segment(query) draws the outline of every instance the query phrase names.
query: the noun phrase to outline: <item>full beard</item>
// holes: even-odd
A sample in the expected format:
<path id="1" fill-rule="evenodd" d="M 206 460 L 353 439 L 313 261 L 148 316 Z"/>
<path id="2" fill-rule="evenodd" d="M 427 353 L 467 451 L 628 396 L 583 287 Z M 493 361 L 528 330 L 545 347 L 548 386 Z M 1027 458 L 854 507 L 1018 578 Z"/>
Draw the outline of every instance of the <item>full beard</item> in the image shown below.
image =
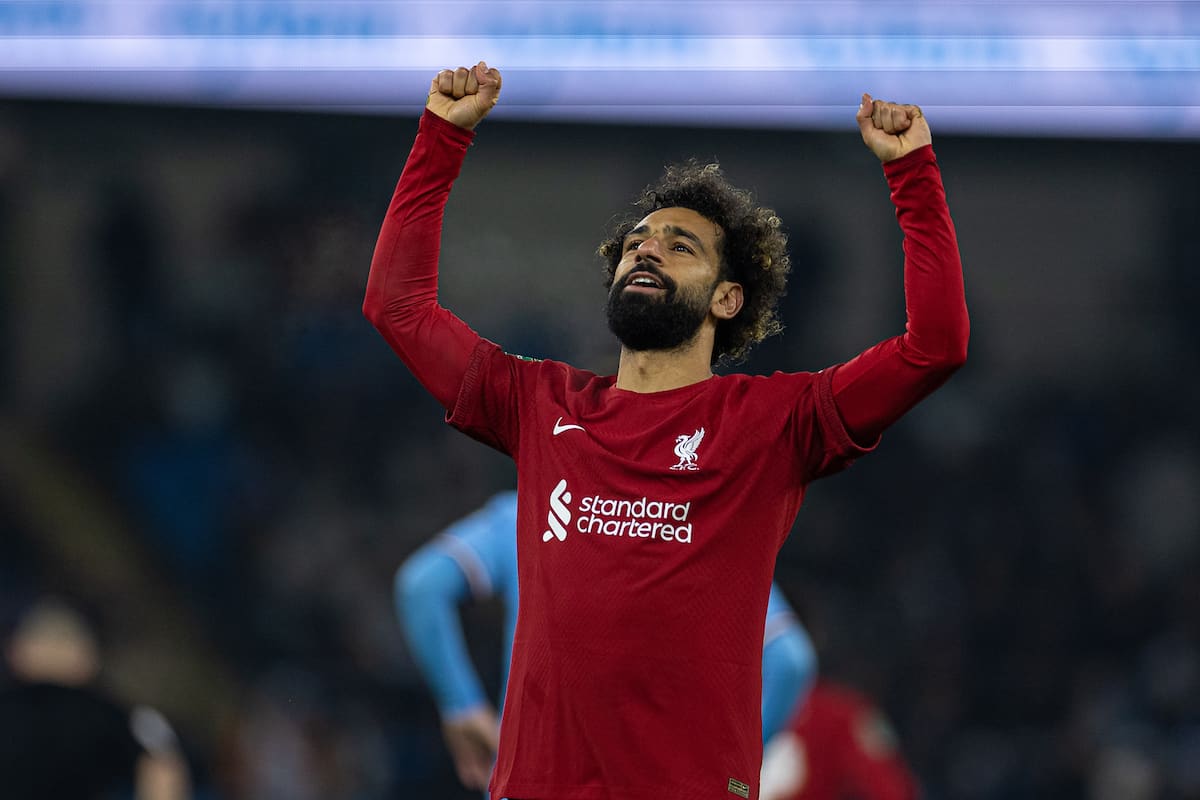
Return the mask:
<path id="1" fill-rule="evenodd" d="M 614 283 L 610 290 L 606 308 L 609 329 L 627 349 L 634 351 L 670 350 L 678 348 L 693 339 L 707 316 L 711 291 L 705 292 L 699 289 L 685 289 L 680 291 L 676 283 L 660 273 L 658 278 L 664 282 L 665 292 L 659 296 L 624 291 L 627 284 L 624 278 Z"/>

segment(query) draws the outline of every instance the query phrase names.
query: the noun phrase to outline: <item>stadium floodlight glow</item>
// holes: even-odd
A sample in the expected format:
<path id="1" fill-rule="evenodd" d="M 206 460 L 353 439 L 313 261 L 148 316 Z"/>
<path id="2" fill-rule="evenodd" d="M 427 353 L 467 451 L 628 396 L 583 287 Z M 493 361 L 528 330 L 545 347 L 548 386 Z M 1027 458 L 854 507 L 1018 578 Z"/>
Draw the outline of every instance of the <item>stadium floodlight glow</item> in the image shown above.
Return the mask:
<path id="1" fill-rule="evenodd" d="M 858 3 L 691 2 L 685 15 L 674 2 L 578 1 L 455 2 L 452 31 L 442 3 L 130 0 L 0 0 L 0 95 L 395 112 L 416 111 L 435 70 L 484 59 L 505 71 L 505 102 L 496 110 L 499 117 L 759 126 L 842 127 L 864 89 L 880 97 L 914 99 L 935 114 L 941 131 L 1195 137 L 1200 134 L 1200 106 L 1195 105 L 1200 73 L 1200 4 L 1184 2 L 961 2 Z"/>

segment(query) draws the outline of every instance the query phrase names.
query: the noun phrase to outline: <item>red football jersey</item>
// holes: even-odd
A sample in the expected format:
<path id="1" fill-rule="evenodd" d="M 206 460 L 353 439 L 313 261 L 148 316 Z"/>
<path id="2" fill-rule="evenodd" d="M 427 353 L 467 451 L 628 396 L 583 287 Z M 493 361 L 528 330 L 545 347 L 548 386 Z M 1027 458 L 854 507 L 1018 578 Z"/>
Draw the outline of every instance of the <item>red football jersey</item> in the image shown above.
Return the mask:
<path id="1" fill-rule="evenodd" d="M 513 456 L 518 466 L 518 533 L 519 613 L 492 796 L 536 800 L 678 800 L 757 798 L 761 749 L 759 713 L 762 631 L 776 552 L 794 521 L 808 481 L 843 467 L 863 451 L 851 441 L 842 419 L 867 442 L 944 381 L 964 359 L 968 326 L 957 246 L 934 156 L 929 145 L 884 166 L 905 240 L 906 331 L 825 372 L 717 377 L 671 391 L 643 395 L 614 388 L 614 380 L 549 361 L 537 362 L 506 355 L 437 303 L 437 268 L 444 207 L 473 135 L 427 111 L 380 231 L 362 310 L 460 429 Z"/>
<path id="2" fill-rule="evenodd" d="M 829 373 L 720 376 L 666 392 L 642 394 L 616 389 L 613 376 L 601 377 L 557 362 L 520 360 L 483 341 L 476 351 L 450 422 L 516 458 L 519 478 L 518 536 L 519 610 L 493 792 L 494 797 L 659 800 L 756 796 L 761 756 L 761 635 L 777 550 L 793 524 L 808 482 L 845 466 L 864 451 L 851 441 L 832 402 Z"/>

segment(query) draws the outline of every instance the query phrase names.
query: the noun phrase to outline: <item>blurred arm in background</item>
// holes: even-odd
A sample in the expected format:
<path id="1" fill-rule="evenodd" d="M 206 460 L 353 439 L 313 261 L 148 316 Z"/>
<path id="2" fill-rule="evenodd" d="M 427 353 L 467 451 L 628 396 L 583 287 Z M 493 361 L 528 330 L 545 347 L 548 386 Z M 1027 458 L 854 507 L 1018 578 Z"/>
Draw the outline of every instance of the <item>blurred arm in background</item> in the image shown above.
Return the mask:
<path id="1" fill-rule="evenodd" d="M 442 730 L 461 782 L 471 789 L 486 789 L 498 744 L 499 726 L 496 708 L 487 700 L 479 677 L 470 660 L 456 606 L 467 598 L 484 599 L 500 594 L 505 600 L 506 626 L 503 671 L 506 678 L 517 606 L 516 591 L 516 492 L 504 492 L 493 497 L 485 506 L 448 527 L 406 560 L 396 574 L 394 595 L 397 612 L 411 652 L 433 694 L 442 718 Z"/>
<path id="2" fill-rule="evenodd" d="M 807 631 L 799 621 L 777 585 L 773 583 L 771 587 L 764 632 L 762 707 L 763 741 L 767 741 L 784 726 L 808 696 L 817 676 L 817 661 L 814 647 Z"/>

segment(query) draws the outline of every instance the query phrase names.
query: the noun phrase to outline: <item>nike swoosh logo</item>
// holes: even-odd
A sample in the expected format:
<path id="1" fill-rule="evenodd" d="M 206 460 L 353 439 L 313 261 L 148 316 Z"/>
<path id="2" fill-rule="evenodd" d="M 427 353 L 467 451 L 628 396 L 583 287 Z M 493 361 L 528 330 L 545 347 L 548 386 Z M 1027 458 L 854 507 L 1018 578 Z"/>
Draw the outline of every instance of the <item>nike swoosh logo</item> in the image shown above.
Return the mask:
<path id="1" fill-rule="evenodd" d="M 560 415 L 553 429 L 553 435 L 556 436 L 568 430 L 585 430 L 582 426 L 575 424 L 570 424 L 562 425 L 562 418 Z"/>

